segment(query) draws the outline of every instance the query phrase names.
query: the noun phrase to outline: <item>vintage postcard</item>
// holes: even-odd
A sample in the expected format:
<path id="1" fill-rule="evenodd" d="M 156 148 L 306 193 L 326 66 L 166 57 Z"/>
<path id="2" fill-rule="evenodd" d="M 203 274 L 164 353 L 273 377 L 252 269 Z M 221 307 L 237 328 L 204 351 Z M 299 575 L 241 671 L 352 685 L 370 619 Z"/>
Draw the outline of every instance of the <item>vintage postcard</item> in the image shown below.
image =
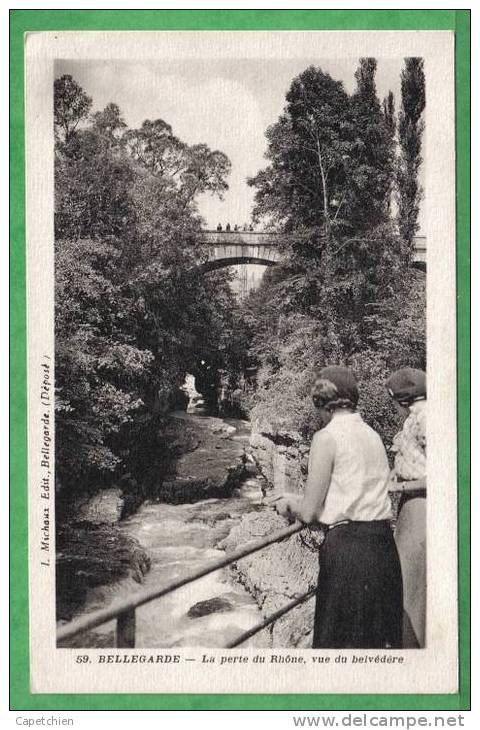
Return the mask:
<path id="1" fill-rule="evenodd" d="M 459 690 L 458 625 L 454 32 L 450 31 L 70 31 L 26 33 L 25 41 L 30 669 L 31 693 L 457 694 Z"/>

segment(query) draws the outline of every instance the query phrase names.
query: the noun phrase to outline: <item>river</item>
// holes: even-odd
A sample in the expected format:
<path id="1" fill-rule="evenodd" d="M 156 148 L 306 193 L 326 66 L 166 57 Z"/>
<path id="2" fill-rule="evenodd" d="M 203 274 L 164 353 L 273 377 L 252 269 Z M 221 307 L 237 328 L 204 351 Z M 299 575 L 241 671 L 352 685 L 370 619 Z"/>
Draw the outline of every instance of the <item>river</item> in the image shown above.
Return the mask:
<path id="1" fill-rule="evenodd" d="M 123 522 L 121 529 L 139 540 L 151 557 L 152 564 L 143 587 L 148 588 L 164 584 L 181 577 L 192 570 L 225 555 L 218 545 L 239 519 L 262 500 L 262 492 L 257 478 L 253 477 L 246 480 L 230 498 L 205 500 L 186 505 L 145 504 L 135 515 Z M 137 613 L 137 646 L 149 647 L 194 646 L 220 647 L 261 620 L 261 614 L 255 601 L 239 583 L 235 582 L 229 569 L 223 569 L 207 576 L 141 608 Z"/>
<path id="2" fill-rule="evenodd" d="M 227 498 L 211 498 L 184 504 L 170 504 L 159 502 L 145 502 L 136 513 L 119 523 L 118 527 L 127 536 L 138 540 L 151 558 L 151 566 L 141 585 L 129 578 L 109 585 L 89 589 L 86 602 L 77 618 L 131 596 L 132 592 L 162 586 L 213 560 L 225 556 L 220 544 L 242 517 L 249 512 L 261 509 L 262 493 L 262 479 L 250 472 L 239 486 Z M 145 648 L 192 646 L 221 647 L 260 621 L 262 616 L 257 604 L 243 586 L 235 580 L 232 571 L 227 568 L 215 572 L 136 610 L 136 646 Z M 111 622 L 74 641 L 76 646 L 114 646 L 114 623 Z M 228 428 L 230 442 L 236 441 L 247 447 L 250 427 L 245 421 L 230 419 L 213 419 Z M 201 402 L 189 408 L 188 423 L 205 430 L 211 420 L 202 413 Z M 218 460 L 220 452 L 205 455 L 205 449 L 200 449 L 203 466 L 209 459 Z M 194 451 L 189 458 L 196 459 Z"/>

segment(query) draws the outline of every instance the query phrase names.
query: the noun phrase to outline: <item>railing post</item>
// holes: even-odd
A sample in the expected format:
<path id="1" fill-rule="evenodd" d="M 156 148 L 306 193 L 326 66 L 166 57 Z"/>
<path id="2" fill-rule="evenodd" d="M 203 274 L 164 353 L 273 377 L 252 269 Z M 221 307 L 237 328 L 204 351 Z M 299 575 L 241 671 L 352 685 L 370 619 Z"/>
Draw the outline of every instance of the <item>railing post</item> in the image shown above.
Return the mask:
<path id="1" fill-rule="evenodd" d="M 135 609 L 131 609 L 119 614 L 117 618 L 116 639 L 116 646 L 119 648 L 135 648 L 135 638 L 136 620 Z"/>

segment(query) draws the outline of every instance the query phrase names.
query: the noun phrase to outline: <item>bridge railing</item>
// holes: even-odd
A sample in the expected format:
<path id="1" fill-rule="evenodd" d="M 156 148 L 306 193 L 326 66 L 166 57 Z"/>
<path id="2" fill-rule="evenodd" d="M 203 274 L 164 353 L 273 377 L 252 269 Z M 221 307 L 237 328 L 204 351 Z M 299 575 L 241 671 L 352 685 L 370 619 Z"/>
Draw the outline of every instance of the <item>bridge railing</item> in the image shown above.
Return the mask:
<path id="1" fill-rule="evenodd" d="M 166 585 L 133 594 L 130 598 L 94 612 L 60 627 L 57 632 L 57 646 L 63 645 L 87 631 L 116 619 L 116 647 L 121 648 L 135 648 L 136 630 L 136 609 L 148 603 L 161 598 L 213 572 L 228 566 L 262 549 L 286 539 L 300 532 L 306 526 L 296 523 L 285 528 L 246 544 L 224 557 L 211 562 Z M 224 648 L 232 648 L 239 645 L 314 595 L 314 590 L 300 595 L 247 631 L 240 634 Z"/>
<path id="2" fill-rule="evenodd" d="M 260 231 L 235 231 L 203 231 L 202 236 L 203 243 L 213 245 L 233 244 L 242 245 L 270 245 L 277 246 L 280 238 L 282 234 Z"/>

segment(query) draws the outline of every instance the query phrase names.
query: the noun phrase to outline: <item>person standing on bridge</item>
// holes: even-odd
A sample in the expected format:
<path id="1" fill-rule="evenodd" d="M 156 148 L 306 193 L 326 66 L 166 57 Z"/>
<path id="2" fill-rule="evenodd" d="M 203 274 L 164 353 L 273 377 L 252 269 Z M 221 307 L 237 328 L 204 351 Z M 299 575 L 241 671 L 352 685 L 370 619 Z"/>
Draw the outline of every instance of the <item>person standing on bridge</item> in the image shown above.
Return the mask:
<path id="1" fill-rule="evenodd" d="M 395 538 L 401 562 L 404 590 L 403 648 L 419 648 L 425 646 L 426 586 L 426 374 L 421 370 L 410 368 L 404 368 L 393 373 L 387 381 L 386 386 L 391 397 L 407 416 L 402 429 L 394 438 L 392 448 L 395 453 L 395 461 L 392 475 L 393 491 L 401 491 L 395 533 Z"/>
<path id="2" fill-rule="evenodd" d="M 321 536 L 322 542 L 319 551 L 319 572 L 314 623 L 313 648 L 400 648 L 402 635 L 402 584 L 400 564 L 391 526 L 391 503 L 388 493 L 389 466 L 386 452 L 379 435 L 364 422 L 356 409 L 359 395 L 356 380 L 348 368 L 333 366 L 320 370 L 311 395 L 326 425 L 314 434 L 310 451 L 308 477 L 303 496 L 287 494 L 273 500 L 277 511 L 292 521 L 298 519 L 308 525 Z"/>

